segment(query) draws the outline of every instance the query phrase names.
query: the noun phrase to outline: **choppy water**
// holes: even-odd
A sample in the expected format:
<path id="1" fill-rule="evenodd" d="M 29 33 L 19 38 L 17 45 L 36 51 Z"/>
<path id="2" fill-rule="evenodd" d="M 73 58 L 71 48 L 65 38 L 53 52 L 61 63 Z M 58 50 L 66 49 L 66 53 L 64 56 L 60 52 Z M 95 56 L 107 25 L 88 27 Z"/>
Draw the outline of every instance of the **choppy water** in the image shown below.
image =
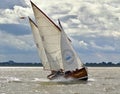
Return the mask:
<path id="1" fill-rule="evenodd" d="M 35 68 L 37 67 L 32 68 L 28 68 L 22 67 L 24 68 L 6 67 L 7 68 L 0 67 L 0 94 L 120 94 L 120 67 L 116 68 L 115 67 L 111 67 L 107 68 L 99 67 L 88 68 L 89 74 L 89 78 L 87 82 L 73 81 L 75 82 L 65 81 L 65 79 L 60 79 L 53 81 L 46 79 L 46 75 L 50 74 L 49 73 L 42 70 L 42 68 Z"/>

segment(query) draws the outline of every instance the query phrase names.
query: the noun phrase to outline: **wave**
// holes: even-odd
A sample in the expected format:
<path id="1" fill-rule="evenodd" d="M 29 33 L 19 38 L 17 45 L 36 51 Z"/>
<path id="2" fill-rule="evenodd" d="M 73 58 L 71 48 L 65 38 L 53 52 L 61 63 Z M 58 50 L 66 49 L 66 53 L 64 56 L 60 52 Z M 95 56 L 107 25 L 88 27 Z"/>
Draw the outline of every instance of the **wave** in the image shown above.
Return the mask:
<path id="1" fill-rule="evenodd" d="M 7 83 L 14 82 L 20 82 L 22 81 L 18 78 L 14 77 L 0 77 L 0 82 L 9 82 Z"/>

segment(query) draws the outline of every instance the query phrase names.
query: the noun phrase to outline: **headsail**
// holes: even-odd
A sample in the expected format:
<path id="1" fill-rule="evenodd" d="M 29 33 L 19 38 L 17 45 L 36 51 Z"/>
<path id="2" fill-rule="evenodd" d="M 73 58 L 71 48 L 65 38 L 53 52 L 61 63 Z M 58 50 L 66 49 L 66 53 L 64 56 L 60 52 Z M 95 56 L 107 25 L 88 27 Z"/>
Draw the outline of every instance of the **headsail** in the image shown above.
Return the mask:
<path id="1" fill-rule="evenodd" d="M 64 68 L 65 71 L 69 71 L 82 68 L 82 64 L 83 65 L 75 51 L 72 46 L 70 42 L 67 37 L 67 36 L 64 31 L 60 23 L 60 20 L 59 23 L 61 30 L 61 46 L 62 60 Z"/>
<path id="2" fill-rule="evenodd" d="M 38 27 L 38 28 L 40 32 L 43 44 L 46 52 L 48 56 L 48 60 L 51 65 L 51 70 L 58 70 L 63 68 L 62 61 L 61 51 L 60 46 L 60 36 L 61 36 L 60 32 L 60 28 L 55 24 L 53 23 L 55 22 L 51 21 L 49 17 L 38 8 L 35 4 L 31 2 L 31 3 L 35 17 L 37 20 L 36 19 Z"/>
<path id="3" fill-rule="evenodd" d="M 39 56 L 41 60 L 41 62 L 43 65 L 44 69 L 50 70 L 50 66 L 48 62 L 48 61 L 45 51 L 44 47 L 42 42 L 40 33 L 36 24 L 29 18 L 29 22 L 31 26 L 32 31 L 35 43 L 36 43 L 36 48 L 37 46 Z"/>

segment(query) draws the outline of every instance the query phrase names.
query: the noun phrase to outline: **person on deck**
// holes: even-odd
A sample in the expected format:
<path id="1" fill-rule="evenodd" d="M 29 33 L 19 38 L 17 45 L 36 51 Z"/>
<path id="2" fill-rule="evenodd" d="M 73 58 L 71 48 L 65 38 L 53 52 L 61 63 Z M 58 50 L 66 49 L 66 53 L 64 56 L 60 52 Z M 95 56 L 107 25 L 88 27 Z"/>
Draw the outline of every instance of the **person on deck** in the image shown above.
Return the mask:
<path id="1" fill-rule="evenodd" d="M 51 76 L 55 75 L 57 71 L 53 70 L 51 70 L 51 75 L 50 73 L 47 77 L 48 79 L 52 77 Z"/>
<path id="2" fill-rule="evenodd" d="M 47 76 L 48 79 L 51 79 L 58 76 L 63 75 L 63 73 L 64 73 L 62 69 L 58 70 L 59 71 L 52 70 L 50 75 Z"/>

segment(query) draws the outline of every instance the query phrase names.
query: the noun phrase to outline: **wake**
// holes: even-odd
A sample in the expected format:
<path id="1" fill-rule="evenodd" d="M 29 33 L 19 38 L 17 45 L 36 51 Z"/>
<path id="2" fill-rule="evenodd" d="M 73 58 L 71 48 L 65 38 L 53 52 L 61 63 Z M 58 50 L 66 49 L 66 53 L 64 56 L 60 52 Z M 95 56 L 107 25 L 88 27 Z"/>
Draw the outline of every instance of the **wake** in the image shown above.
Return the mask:
<path id="1" fill-rule="evenodd" d="M 44 85 L 48 84 L 52 84 L 50 85 L 54 84 L 52 85 L 57 84 L 68 83 L 72 81 L 72 79 L 66 79 L 63 77 L 59 77 L 59 78 L 52 80 L 50 80 L 46 78 L 36 78 L 32 81 L 42 84 L 46 84 Z"/>
<path id="2" fill-rule="evenodd" d="M 22 82 L 22 80 L 16 77 L 0 77 L 0 81 L 1 83 L 5 83 L 8 82 L 6 83 L 17 82 Z"/>
<path id="3" fill-rule="evenodd" d="M 89 81 L 77 80 L 70 78 L 67 79 L 63 77 L 59 77 L 59 78 L 52 80 L 50 80 L 46 78 L 36 78 L 33 80 L 34 82 L 39 83 L 43 85 L 56 85 L 57 83 L 57 85 L 61 84 L 59 85 L 63 84 L 67 85 L 72 84 L 88 84 L 86 83 L 91 82 L 95 81 L 95 80 L 91 78 L 89 79 L 87 80 Z"/>
<path id="4" fill-rule="evenodd" d="M 62 77 L 57 78 L 53 80 L 50 80 L 46 78 L 35 78 L 27 79 L 23 78 L 11 77 L 0 77 L 0 82 L 4 83 L 8 82 L 6 83 L 36 83 L 34 84 L 38 83 L 36 84 L 49 85 L 60 85 L 58 84 L 62 85 L 61 84 L 67 85 L 72 84 L 88 84 L 86 83 L 90 84 L 90 83 L 95 81 L 95 79 L 91 78 L 90 77 L 87 81 L 77 80 L 70 78 L 67 79 L 61 76 Z"/>

